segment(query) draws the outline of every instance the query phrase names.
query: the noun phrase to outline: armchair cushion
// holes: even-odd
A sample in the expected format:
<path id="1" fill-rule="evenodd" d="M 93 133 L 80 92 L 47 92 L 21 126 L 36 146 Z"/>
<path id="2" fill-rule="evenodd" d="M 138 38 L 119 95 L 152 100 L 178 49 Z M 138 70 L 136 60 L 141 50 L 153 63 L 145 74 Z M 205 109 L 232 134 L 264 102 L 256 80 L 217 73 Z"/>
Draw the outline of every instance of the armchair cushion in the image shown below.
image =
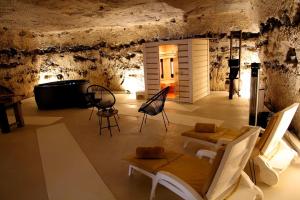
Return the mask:
<path id="1" fill-rule="evenodd" d="M 150 104 L 148 105 L 147 103 L 143 103 L 141 106 L 141 108 L 137 111 L 140 112 L 144 113 L 154 116 L 152 115 L 157 115 L 155 114 L 159 113 L 159 108 L 155 107 L 154 106 Z"/>
<path id="2" fill-rule="evenodd" d="M 164 109 L 164 105 L 167 95 L 169 91 L 170 87 L 168 86 L 160 91 L 152 97 L 146 102 L 142 104 L 138 111 L 146 114 L 153 115 L 153 116 L 158 114 L 159 113 Z"/>
<path id="3" fill-rule="evenodd" d="M 183 155 L 179 153 L 169 152 L 165 152 L 165 158 L 157 159 L 141 159 L 136 157 L 136 155 L 131 155 L 124 159 L 126 160 L 133 165 L 144 170 L 154 174 L 162 167 L 179 158 Z"/>
<path id="4" fill-rule="evenodd" d="M 193 138 L 203 140 L 214 143 L 217 143 L 220 138 L 223 138 L 233 140 L 239 137 L 239 136 L 243 133 L 237 130 L 225 128 L 217 128 L 216 132 L 214 133 L 210 132 L 197 132 L 194 130 L 187 131 L 182 133 L 182 136 L 190 137 Z"/>
<path id="5" fill-rule="evenodd" d="M 185 155 L 181 156 L 180 158 L 173 161 L 171 163 L 160 168 L 161 171 L 166 171 L 175 175 L 184 181 L 197 191 L 197 192 L 203 196 L 207 193 L 214 176 L 218 168 L 224 152 L 224 148 L 221 148 L 218 152 L 212 164 L 206 159 L 199 159 L 193 156 Z"/>
<path id="6" fill-rule="evenodd" d="M 163 147 L 155 146 L 157 147 L 137 147 L 136 150 L 136 158 L 143 159 L 159 159 L 164 158 L 166 157 L 165 152 Z"/>
<path id="7" fill-rule="evenodd" d="M 196 131 L 194 132 L 202 132 L 211 133 L 215 133 L 217 131 L 217 127 L 216 124 L 208 123 L 196 123 L 195 126 L 194 130 Z"/>

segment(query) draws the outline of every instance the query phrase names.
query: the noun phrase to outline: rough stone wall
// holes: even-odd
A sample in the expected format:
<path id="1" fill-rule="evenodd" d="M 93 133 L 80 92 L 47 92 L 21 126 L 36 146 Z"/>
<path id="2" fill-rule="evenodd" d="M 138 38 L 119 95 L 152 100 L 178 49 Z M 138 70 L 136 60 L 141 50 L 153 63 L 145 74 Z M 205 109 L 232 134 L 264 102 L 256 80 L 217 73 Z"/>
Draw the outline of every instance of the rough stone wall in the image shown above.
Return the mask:
<path id="1" fill-rule="evenodd" d="M 240 0 L 224 2 L 220 0 L 208 1 L 195 1 L 189 0 L 184 3 L 180 0 L 170 1 L 145 1 L 141 0 L 125 1 L 82 1 L 78 0 L 62 1 L 57 0 L 41 1 L 20 0 L 20 1 L 3 0 L 0 4 L 0 83 L 14 90 L 18 93 L 22 93 L 28 96 L 32 95 L 33 85 L 45 81 L 51 81 L 59 79 L 89 79 L 91 83 L 106 85 L 114 90 L 129 89 L 133 85 L 140 86 L 134 90 L 144 89 L 141 44 L 146 41 L 200 37 L 213 37 L 209 32 L 227 32 L 233 29 L 242 29 L 248 31 L 257 31 L 258 25 L 254 24 L 251 16 L 254 11 L 248 0 Z M 213 90 L 224 90 L 224 64 L 221 70 L 217 70 L 218 78 L 213 81 L 217 86 L 213 86 Z M 212 56 L 213 63 L 218 60 Z"/>
<path id="2" fill-rule="evenodd" d="M 34 85 L 41 83 L 58 80 L 79 79 L 85 79 L 89 80 L 91 84 L 98 84 L 103 85 L 113 90 L 144 90 L 144 83 L 142 45 L 145 41 L 144 39 L 137 40 L 139 41 L 116 45 L 110 45 L 104 42 L 93 45 L 59 46 L 49 46 L 41 49 L 33 49 L 34 43 L 25 50 L 20 50 L 13 48 L 7 48 L 0 51 L 0 84 L 12 89 L 19 94 L 24 94 L 31 97 Z M 211 82 L 211 90 L 218 91 L 228 90 L 225 85 L 228 69 L 227 61 L 229 57 L 229 40 L 226 34 L 214 35 L 211 34 L 197 35 L 197 37 L 219 37 L 210 41 L 210 64 L 211 70 L 210 74 Z M 248 64 L 253 62 L 253 58 L 256 58 L 257 49 L 255 47 L 255 39 L 251 38 L 245 38 L 242 43 L 242 60 L 243 72 L 249 73 Z M 152 37 L 152 41 L 157 39 Z M 176 37 L 172 39 L 181 39 Z"/>
<path id="3" fill-rule="evenodd" d="M 267 39 L 263 41 L 267 44 L 262 47 L 260 52 L 261 58 L 263 64 L 263 68 L 265 75 L 266 94 L 265 99 L 266 104 L 272 111 L 276 111 L 280 110 L 289 105 L 295 102 L 300 102 L 300 69 L 296 55 L 295 49 L 300 49 L 300 43 L 298 39 L 300 36 L 300 26 L 296 27 L 282 27 L 274 29 L 273 31 L 268 33 L 263 37 Z M 299 135 L 300 132 L 300 113 L 299 108 L 292 123 L 295 130 Z M 300 54 L 299 50 L 297 54 Z"/>
<path id="4" fill-rule="evenodd" d="M 246 0 L 224 1 L 220 0 L 208 1 L 188 1 L 183 4 L 181 0 L 147 1 L 136 0 L 132 1 L 107 1 L 103 2 L 74 0 L 68 1 L 36 1 L 26 0 L 18 1 L 2 0 L 0 4 L 0 84 L 8 87 L 19 93 L 31 96 L 34 85 L 45 80 L 70 79 L 89 79 L 91 83 L 102 84 L 115 90 L 124 89 L 129 89 L 131 85 L 138 85 L 144 88 L 141 44 L 147 41 L 200 37 L 217 38 L 210 42 L 211 84 L 211 90 L 225 90 L 226 84 L 227 61 L 229 52 L 229 41 L 223 33 L 228 33 L 232 30 L 240 30 L 252 32 L 257 32 L 260 23 L 260 31 L 262 35 L 258 44 L 266 86 L 266 100 L 273 111 L 278 111 L 292 102 L 299 101 L 299 68 L 294 59 L 295 55 L 299 57 L 300 52 L 299 37 L 300 8 L 298 0 Z M 245 67 L 256 59 L 255 39 L 243 41 L 242 60 Z M 293 122 L 296 131 L 300 134 L 299 110 Z M 9 9 L 7 2 L 15 2 L 13 6 Z M 3 10 L 4 5 L 8 10 Z"/>
<path id="5" fill-rule="evenodd" d="M 265 100 L 266 104 L 271 110 L 275 112 L 295 102 L 300 102 L 300 69 L 299 65 L 300 57 L 300 2 L 283 1 L 272 13 L 267 12 L 263 14 L 264 18 L 268 17 L 261 25 L 261 31 L 262 35 L 260 39 L 260 56 L 265 77 L 266 93 Z M 293 120 L 292 125 L 295 131 L 300 137 L 300 113 L 299 108 Z M 269 15 L 265 14 L 269 13 Z"/>
<path id="6" fill-rule="evenodd" d="M 228 90 L 226 82 L 226 78 L 228 78 L 229 69 L 228 64 L 228 60 L 230 56 L 230 40 L 227 36 L 225 37 L 211 40 L 210 43 L 210 86 L 212 91 L 221 91 Z M 244 35 L 244 39 L 242 40 L 241 57 L 241 75 L 246 76 L 250 75 L 250 64 L 253 62 L 259 62 L 258 57 L 258 50 L 256 45 L 258 37 L 258 34 L 247 33 L 251 36 Z M 244 83 L 241 79 L 241 88 L 246 87 L 248 83 L 244 79 Z M 237 52 L 235 49 L 233 52 L 234 57 L 237 58 Z M 237 40 L 233 40 L 233 46 L 237 46 Z M 245 88 L 246 90 L 250 88 Z"/>
<path id="7" fill-rule="evenodd" d="M 94 46 L 75 46 L 62 48 L 52 47 L 43 50 L 39 49 L 31 51 L 21 51 L 12 48 L 0 51 L 0 84 L 9 88 L 18 94 L 24 94 L 27 96 L 33 96 L 33 86 L 39 83 L 61 80 L 78 79 L 84 79 L 89 80 L 91 84 L 98 84 L 103 85 L 113 90 L 131 90 L 130 84 L 139 86 L 134 88 L 141 91 L 144 87 L 143 72 L 142 44 L 137 43 L 115 46 L 110 46 L 105 43 L 101 43 Z"/>

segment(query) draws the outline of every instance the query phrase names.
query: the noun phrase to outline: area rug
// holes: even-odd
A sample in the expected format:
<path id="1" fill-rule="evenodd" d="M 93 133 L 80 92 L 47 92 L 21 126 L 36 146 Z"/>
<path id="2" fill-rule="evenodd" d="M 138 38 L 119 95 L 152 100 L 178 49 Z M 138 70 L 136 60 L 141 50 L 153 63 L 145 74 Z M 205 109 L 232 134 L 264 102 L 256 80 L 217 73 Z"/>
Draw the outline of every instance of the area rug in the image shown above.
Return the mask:
<path id="1" fill-rule="evenodd" d="M 54 117 L 38 116 L 24 116 L 24 121 L 25 125 L 38 125 L 43 126 L 50 125 L 56 122 L 57 122 L 63 118 L 64 117 Z M 10 116 L 12 115 L 8 116 L 8 119 L 10 123 L 14 122 L 15 120 L 14 116 Z"/>
<path id="2" fill-rule="evenodd" d="M 45 179 L 49 200 L 104 200 L 114 200 L 115 198 L 111 192 L 102 180 L 83 152 L 82 151 L 77 143 L 66 127 L 63 123 L 53 125 L 37 129 L 37 136 Z"/>

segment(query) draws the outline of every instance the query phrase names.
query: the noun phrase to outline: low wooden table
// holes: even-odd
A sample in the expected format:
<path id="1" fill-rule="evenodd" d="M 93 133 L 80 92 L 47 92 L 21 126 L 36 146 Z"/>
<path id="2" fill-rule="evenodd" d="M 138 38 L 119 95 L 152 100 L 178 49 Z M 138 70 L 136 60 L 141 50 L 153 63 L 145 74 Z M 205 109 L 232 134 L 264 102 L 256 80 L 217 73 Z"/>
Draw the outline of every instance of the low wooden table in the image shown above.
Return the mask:
<path id="1" fill-rule="evenodd" d="M 15 125 L 13 124 L 9 124 L 8 118 L 7 115 L 6 110 L 10 108 L 13 108 L 16 121 L 17 128 L 18 127 L 22 127 L 24 126 L 24 122 L 21 105 L 21 98 L 20 96 L 12 95 L 0 95 L 0 126 L 2 133 L 9 133 L 11 125 Z"/>
<path id="2" fill-rule="evenodd" d="M 110 135 L 112 138 L 111 127 L 117 127 L 120 133 L 120 130 L 117 120 L 115 116 L 118 114 L 118 110 L 116 109 L 107 109 L 105 110 L 99 110 L 97 114 L 99 118 L 99 122 L 100 128 L 99 132 L 101 136 L 101 130 L 105 128 L 108 128 L 110 132 Z M 106 118 L 107 120 L 107 126 L 103 127 L 102 126 L 102 118 Z M 115 125 L 111 125 L 109 117 L 114 117 L 116 125 L 115 123 Z"/>

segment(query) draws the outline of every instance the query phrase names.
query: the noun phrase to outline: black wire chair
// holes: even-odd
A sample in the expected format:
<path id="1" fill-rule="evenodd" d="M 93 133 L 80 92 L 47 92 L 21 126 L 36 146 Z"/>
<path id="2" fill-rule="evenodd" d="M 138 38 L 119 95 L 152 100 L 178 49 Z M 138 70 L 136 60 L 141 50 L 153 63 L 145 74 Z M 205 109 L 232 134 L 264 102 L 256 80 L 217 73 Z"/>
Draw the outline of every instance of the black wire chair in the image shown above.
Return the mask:
<path id="1" fill-rule="evenodd" d="M 96 85 L 90 85 L 87 89 L 86 95 L 86 99 L 89 107 L 93 107 L 90 115 L 89 120 L 91 119 L 94 109 L 95 108 L 99 109 L 98 110 L 98 111 L 103 110 L 112 109 L 116 101 L 114 94 L 108 89 L 102 86 Z"/>
<path id="2" fill-rule="evenodd" d="M 138 111 L 139 112 L 144 113 L 141 125 L 139 131 L 141 132 L 142 127 L 145 122 L 146 125 L 147 115 L 149 115 L 154 116 L 160 113 L 162 113 L 164 124 L 167 132 L 167 125 L 166 127 L 165 116 L 168 123 L 169 125 L 169 121 L 167 116 L 164 110 L 164 106 L 167 95 L 169 91 L 170 87 L 168 86 L 160 91 L 151 98 L 146 102 L 142 104 Z"/>

